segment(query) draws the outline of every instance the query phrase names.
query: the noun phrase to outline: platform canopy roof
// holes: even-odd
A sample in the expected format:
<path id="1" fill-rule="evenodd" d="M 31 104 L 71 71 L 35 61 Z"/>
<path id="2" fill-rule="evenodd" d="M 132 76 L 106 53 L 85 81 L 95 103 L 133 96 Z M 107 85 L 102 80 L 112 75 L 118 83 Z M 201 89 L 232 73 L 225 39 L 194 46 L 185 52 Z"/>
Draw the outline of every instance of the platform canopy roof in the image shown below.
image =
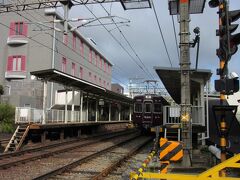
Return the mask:
<path id="1" fill-rule="evenodd" d="M 181 103 L 181 79 L 180 70 L 179 68 L 159 67 L 154 67 L 154 68 L 162 82 L 168 92 L 175 102 L 179 104 Z M 191 84 L 191 95 L 192 95 L 200 90 L 200 81 L 202 81 L 205 85 L 210 78 L 212 74 L 210 70 L 205 70 L 201 69 L 195 70 L 192 69 L 190 74 Z"/>
<path id="2" fill-rule="evenodd" d="M 203 13 L 205 5 L 206 0 L 191 0 L 187 1 L 189 2 L 189 13 L 192 14 L 196 14 Z M 175 15 L 179 14 L 179 8 L 180 0 L 169 0 L 169 7 L 170 15 Z"/>
<path id="3" fill-rule="evenodd" d="M 138 9 L 151 8 L 151 4 L 150 0 L 120 0 L 120 2 L 122 5 L 124 9 L 125 10 L 134 9 Z"/>
<path id="4" fill-rule="evenodd" d="M 77 91 L 77 89 L 82 90 L 85 92 L 93 94 L 101 97 L 102 98 L 107 98 L 112 99 L 123 102 L 128 103 L 132 103 L 133 100 L 121 94 L 117 93 L 114 92 L 100 86 L 87 81 L 65 73 L 55 69 L 45 69 L 47 70 L 43 70 L 30 72 L 30 74 L 35 76 L 39 79 L 45 80 L 50 82 L 54 82 L 60 84 L 61 84 L 66 87 L 66 89 L 72 90 L 70 89 L 75 88 Z"/>

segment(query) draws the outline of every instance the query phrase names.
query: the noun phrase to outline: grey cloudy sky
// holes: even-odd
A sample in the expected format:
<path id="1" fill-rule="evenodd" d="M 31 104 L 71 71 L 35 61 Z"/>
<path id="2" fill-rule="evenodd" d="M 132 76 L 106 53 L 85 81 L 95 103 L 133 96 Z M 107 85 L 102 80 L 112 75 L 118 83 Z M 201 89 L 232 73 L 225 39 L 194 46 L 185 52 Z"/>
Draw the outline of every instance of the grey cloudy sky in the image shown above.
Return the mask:
<path id="1" fill-rule="evenodd" d="M 138 77 L 142 77 L 146 79 L 150 79 L 152 78 L 141 70 L 146 66 L 148 70 L 154 77 L 157 81 L 159 79 L 153 68 L 155 66 L 160 66 L 169 67 L 171 66 L 164 47 L 157 24 L 153 9 L 130 10 L 124 11 L 119 1 L 114 3 L 89 5 L 85 6 L 76 6 L 71 9 L 70 13 L 70 17 L 90 18 L 94 17 L 90 11 L 92 11 L 97 17 L 108 16 L 102 5 L 107 11 L 113 15 L 116 22 L 125 21 L 122 17 L 130 20 L 129 27 L 125 26 L 121 26 L 120 28 L 124 36 L 122 36 L 118 29 L 114 29 L 116 25 L 109 25 L 105 27 L 110 30 L 119 43 L 117 43 L 114 39 L 102 26 L 86 27 L 81 27 L 79 30 L 87 37 L 91 37 L 96 43 L 98 49 L 114 64 L 113 73 L 113 77 L 112 81 L 119 83 L 125 86 L 128 84 L 129 78 Z M 191 15 L 191 20 L 190 24 L 191 28 L 190 33 L 197 26 L 199 26 L 201 30 L 201 39 L 199 59 L 199 63 L 198 67 L 202 69 L 209 69 L 213 72 L 212 82 L 219 77 L 215 75 L 219 65 L 219 61 L 216 55 L 216 49 L 218 46 L 218 38 L 215 34 L 218 24 L 217 8 L 209 8 L 208 3 L 206 3 L 204 12 L 203 14 Z M 168 50 L 173 67 L 179 67 L 179 63 L 172 22 L 172 18 L 169 14 L 168 7 L 168 0 L 153 0 Z M 239 64 L 240 58 L 240 49 L 232 58 L 229 64 L 229 71 L 236 71 L 240 76 L 240 68 Z M 230 9 L 240 9 L 240 5 L 239 0 L 230 0 Z M 192 67 L 195 67 L 196 49 L 191 49 L 191 59 Z M 177 18 L 175 15 L 174 18 L 177 34 L 178 41 L 179 43 L 179 23 L 177 23 Z M 124 37 L 128 40 L 135 52 L 133 52 L 125 40 Z M 101 23 L 111 23 L 110 19 L 103 19 Z M 118 44 L 120 43 L 128 52 L 128 53 Z M 194 39 L 194 33 L 191 34 L 191 39 Z M 143 66 L 140 61 L 144 62 Z M 237 31 L 239 33 L 240 26 Z"/>

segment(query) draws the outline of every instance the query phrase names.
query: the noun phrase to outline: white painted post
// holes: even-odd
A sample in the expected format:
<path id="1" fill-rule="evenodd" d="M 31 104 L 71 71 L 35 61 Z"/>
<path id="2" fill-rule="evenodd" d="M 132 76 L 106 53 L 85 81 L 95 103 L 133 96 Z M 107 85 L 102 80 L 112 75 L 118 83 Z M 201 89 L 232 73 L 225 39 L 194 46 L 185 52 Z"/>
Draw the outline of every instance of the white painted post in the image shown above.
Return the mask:
<path id="1" fill-rule="evenodd" d="M 200 105 L 202 108 L 201 114 L 202 120 L 202 125 L 205 126 L 205 120 L 204 116 L 205 118 L 204 114 L 205 115 L 204 100 L 204 82 L 201 82 L 200 88 L 201 90 L 200 97 L 201 97 L 200 101 Z"/>
<path id="2" fill-rule="evenodd" d="M 47 103 L 46 105 L 47 101 L 47 82 L 48 81 L 44 80 L 43 85 L 43 115 L 42 124 L 46 124 L 46 109 Z"/>
<path id="3" fill-rule="evenodd" d="M 82 113 L 83 107 L 83 93 L 84 92 L 80 91 L 80 121 L 82 124 L 83 118 L 82 120 L 83 116 L 83 111 Z"/>
<path id="4" fill-rule="evenodd" d="M 130 104 L 129 107 L 129 122 L 132 122 L 132 108 Z"/>
<path id="5" fill-rule="evenodd" d="M 88 93 L 87 95 L 87 101 L 86 114 L 86 121 L 88 122 L 89 121 L 88 118 L 88 114 L 89 108 L 88 110 L 89 106 L 88 108 L 89 104 Z"/>
<path id="6" fill-rule="evenodd" d="M 75 92 L 73 87 L 72 92 L 72 102 L 71 115 L 71 122 L 73 122 L 77 119 L 74 118 L 74 111 L 75 113 L 74 109 L 75 111 L 75 106 L 74 102 L 75 98 Z"/>
<path id="7" fill-rule="evenodd" d="M 95 122 L 99 121 L 98 120 L 98 99 L 96 97 L 96 102 L 95 115 Z"/>
<path id="8" fill-rule="evenodd" d="M 208 81 L 206 85 L 206 90 L 207 88 L 206 93 L 207 93 L 206 96 L 206 119 L 207 133 L 207 138 L 209 138 L 209 106 L 208 97 L 209 93 L 208 95 L 209 91 L 210 81 Z"/>
<path id="9" fill-rule="evenodd" d="M 205 125 L 205 118 L 204 113 L 205 115 L 204 100 L 204 82 L 202 81 L 200 85 L 200 99 L 201 113 L 200 111 L 201 115 L 200 113 L 201 119 L 201 123 L 204 127 Z M 201 135 L 202 141 L 202 145 L 205 145 L 205 133 L 202 133 Z"/>
<path id="10" fill-rule="evenodd" d="M 109 102 L 109 121 L 111 121 L 111 102 Z"/>
<path id="11" fill-rule="evenodd" d="M 68 91 L 66 88 L 65 97 L 65 118 L 64 122 L 67 123 L 68 119 L 68 111 L 67 107 L 68 103 Z"/>
<path id="12" fill-rule="evenodd" d="M 118 118 L 120 122 L 121 118 L 121 104 L 119 104 L 119 118 Z"/>

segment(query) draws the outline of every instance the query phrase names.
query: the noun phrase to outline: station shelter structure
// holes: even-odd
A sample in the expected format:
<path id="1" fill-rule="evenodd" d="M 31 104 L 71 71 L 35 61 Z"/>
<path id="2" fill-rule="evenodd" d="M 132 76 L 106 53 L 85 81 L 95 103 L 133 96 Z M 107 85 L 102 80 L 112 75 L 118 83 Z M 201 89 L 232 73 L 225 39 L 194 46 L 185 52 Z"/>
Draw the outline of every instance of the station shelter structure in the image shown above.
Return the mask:
<path id="1" fill-rule="evenodd" d="M 197 69 L 191 69 L 190 77 L 191 107 L 191 118 L 192 128 L 193 144 L 196 144 L 200 139 L 203 144 L 208 137 L 209 139 L 209 114 L 208 103 L 209 81 L 212 74 L 210 70 Z M 154 67 L 155 70 L 172 99 L 175 101 L 176 105 L 165 106 L 163 110 L 163 114 L 164 118 L 163 117 L 164 132 L 164 136 L 167 137 L 168 131 L 171 131 L 171 129 L 176 128 L 178 133 L 177 134 L 178 138 L 176 139 L 180 139 L 181 124 L 180 115 L 181 93 L 181 87 L 180 70 L 179 68 L 159 67 Z"/>
<path id="2" fill-rule="evenodd" d="M 16 116 L 15 123 L 38 123 L 42 124 L 65 123 L 79 123 L 88 122 L 111 121 L 119 121 L 123 120 L 127 121 L 131 121 L 132 105 L 132 99 L 127 97 L 123 95 L 106 89 L 97 85 L 62 72 L 55 69 L 50 69 L 32 72 L 30 73 L 43 81 L 44 85 L 43 108 L 41 109 L 21 108 L 17 108 L 16 112 Z M 47 99 L 47 83 L 52 82 L 58 83 L 64 86 L 64 89 L 59 91 L 56 98 L 59 103 L 54 107 L 48 110 L 46 105 Z"/>

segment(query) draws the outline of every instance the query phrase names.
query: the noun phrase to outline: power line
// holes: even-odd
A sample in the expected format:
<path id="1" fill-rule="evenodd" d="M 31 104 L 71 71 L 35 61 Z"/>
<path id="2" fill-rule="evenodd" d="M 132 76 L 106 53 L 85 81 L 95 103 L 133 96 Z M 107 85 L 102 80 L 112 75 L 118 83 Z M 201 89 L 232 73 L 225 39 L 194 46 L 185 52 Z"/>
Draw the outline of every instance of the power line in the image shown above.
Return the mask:
<path id="1" fill-rule="evenodd" d="M 73 62 L 77 63 L 78 65 L 79 63 L 79 61 L 71 58 L 68 56 L 65 55 L 67 54 L 64 54 L 55 49 L 51 49 L 53 48 L 48 46 L 47 45 L 36 40 L 30 37 L 26 36 L 24 36 L 24 37 L 29 39 L 46 48 L 52 52 L 54 52 L 64 57 L 65 57 Z M 0 22 L 0 24 L 6 28 L 12 30 L 16 30 L 14 29 L 13 29 L 7 25 L 4 24 Z M 54 36 L 48 33 L 44 33 L 49 35 L 58 42 L 64 44 L 63 42 L 58 40 L 59 39 L 52 37 Z M 72 52 L 74 52 L 79 56 L 86 60 L 87 61 L 88 61 L 87 58 L 75 51 Z M 89 68 L 86 65 L 82 64 L 81 65 L 81 66 L 87 69 Z M 97 71 L 96 70 L 96 74 L 100 75 L 101 74 Z M 29 19 L 27 18 L 22 15 L 21 17 L 26 18 L 24 19 Z M 67 46 L 67 48 L 71 49 L 70 48 L 70 47 Z"/>
<path id="2" fill-rule="evenodd" d="M 135 50 L 126 37 L 117 25 L 113 18 L 112 17 L 112 22 L 113 22 L 120 33 L 123 37 L 124 39 L 127 43 L 137 58 L 149 74 L 151 77 L 152 78 L 154 79 L 153 75 L 150 73 L 148 69 L 140 58 Z M 102 4 L 100 4 L 101 6 L 105 11 L 109 16 L 110 14 Z"/>
<path id="3" fill-rule="evenodd" d="M 180 62 L 180 58 L 178 45 L 176 33 L 176 31 L 174 19 L 172 14 L 172 21 L 174 32 L 175 37 L 175 41 L 177 52 L 178 58 Z"/>
<path id="4" fill-rule="evenodd" d="M 153 1 L 152 0 L 152 5 L 154 12 L 157 22 L 161 37 L 164 44 L 165 50 L 167 54 L 169 62 L 171 66 L 172 67 L 173 67 L 172 62 L 170 58 L 170 57 L 166 44 L 162 31 L 159 21 L 156 11 Z"/>
<path id="5" fill-rule="evenodd" d="M 136 64 L 143 72 L 147 74 L 147 73 L 141 65 L 139 65 L 139 64 L 135 59 L 127 50 L 115 36 L 104 26 L 102 22 L 98 19 L 98 21 L 102 26 L 110 35 L 119 45 L 129 56 Z M 86 4 L 85 6 L 90 13 L 97 19 L 97 17 L 87 6 Z"/>

